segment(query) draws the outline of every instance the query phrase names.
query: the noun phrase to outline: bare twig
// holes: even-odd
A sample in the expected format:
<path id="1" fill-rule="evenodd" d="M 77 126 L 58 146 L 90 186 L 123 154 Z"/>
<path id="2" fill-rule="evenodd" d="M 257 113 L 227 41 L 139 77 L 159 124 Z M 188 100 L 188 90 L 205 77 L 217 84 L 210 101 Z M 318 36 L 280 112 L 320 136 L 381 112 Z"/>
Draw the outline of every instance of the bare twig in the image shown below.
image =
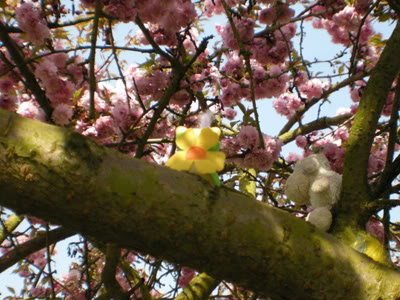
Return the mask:
<path id="1" fill-rule="evenodd" d="M 96 86 L 95 67 L 96 45 L 98 32 L 99 20 L 101 13 L 101 0 L 95 0 L 95 15 L 93 21 L 93 25 L 91 39 L 91 47 L 89 59 L 89 92 L 90 97 L 89 118 L 93 120 L 95 119 L 95 96 Z"/>
<path id="2" fill-rule="evenodd" d="M 38 235 L 34 238 L 22 244 L 17 246 L 17 248 L 6 253 L 0 258 L 0 273 L 11 267 L 21 259 L 46 247 L 47 244 L 52 244 L 67 238 L 75 234 L 69 230 L 59 227 L 59 228 L 49 231 L 48 234 L 45 232 L 38 232 Z"/>
<path id="3" fill-rule="evenodd" d="M 279 134 L 279 135 L 283 135 L 285 133 L 290 130 L 290 129 L 305 112 L 307 112 L 310 108 L 321 100 L 326 98 L 331 94 L 339 90 L 344 87 L 349 85 L 354 82 L 363 78 L 369 75 L 369 73 L 357 73 L 351 77 L 344 80 L 336 84 L 328 90 L 324 91 L 322 95 L 318 98 L 314 98 L 305 104 L 305 106 L 297 111 L 297 114 L 292 117 L 284 126 L 281 130 Z"/>
<path id="4" fill-rule="evenodd" d="M 263 136 L 260 126 L 259 117 L 255 98 L 254 83 L 251 65 L 250 62 L 251 53 L 245 48 L 238 31 L 237 31 L 230 8 L 226 3 L 225 0 L 220 0 L 223 5 L 225 12 L 227 16 L 235 38 L 239 46 L 240 53 L 245 59 L 246 70 L 249 76 L 250 88 L 250 96 L 253 107 L 256 124 L 257 129 L 259 137 L 260 148 L 265 148 Z"/>

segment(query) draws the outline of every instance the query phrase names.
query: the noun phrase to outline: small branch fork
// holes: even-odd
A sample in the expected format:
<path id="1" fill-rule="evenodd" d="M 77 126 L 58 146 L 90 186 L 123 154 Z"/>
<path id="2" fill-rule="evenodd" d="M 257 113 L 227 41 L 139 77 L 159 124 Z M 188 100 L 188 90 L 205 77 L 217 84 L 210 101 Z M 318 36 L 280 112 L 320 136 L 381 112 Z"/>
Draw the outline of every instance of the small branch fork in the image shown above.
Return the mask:
<path id="1" fill-rule="evenodd" d="M 144 25 L 138 15 L 135 20 L 135 22 L 142 31 L 147 40 L 152 47 L 154 52 L 158 54 L 170 62 L 173 76 L 169 84 L 161 98 L 147 127 L 145 132 L 139 142 L 137 148 L 135 157 L 140 159 L 144 154 L 144 149 L 162 113 L 167 107 L 172 96 L 179 90 L 181 81 L 184 77 L 186 73 L 199 56 L 202 53 L 206 50 L 208 42 L 213 36 L 205 37 L 202 41 L 198 48 L 197 46 L 196 52 L 190 61 L 185 65 L 180 62 L 179 58 L 175 57 L 161 49 L 152 37 L 148 29 Z"/>

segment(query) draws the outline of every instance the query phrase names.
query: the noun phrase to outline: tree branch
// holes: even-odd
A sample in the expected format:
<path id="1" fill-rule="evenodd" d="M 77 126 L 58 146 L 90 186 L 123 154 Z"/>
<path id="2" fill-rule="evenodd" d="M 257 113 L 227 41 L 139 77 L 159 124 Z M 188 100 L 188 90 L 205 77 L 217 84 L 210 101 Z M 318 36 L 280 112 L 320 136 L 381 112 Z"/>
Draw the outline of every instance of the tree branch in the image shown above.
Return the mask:
<path id="1" fill-rule="evenodd" d="M 17 227 L 24 219 L 25 218 L 17 215 L 12 215 L 7 218 L 7 220 L 3 223 L 4 227 L 4 228 L 0 230 L 0 246 L 6 238 L 7 238 L 8 234 L 13 232 Z"/>
<path id="2" fill-rule="evenodd" d="M 283 211 L 264 204 L 232 189 L 212 186 L 198 176 L 184 172 L 180 172 L 129 157 L 101 146 L 75 132 L 28 119 L 0 110 L 0 195 L 0 204 L 21 213 L 30 214 L 81 233 L 93 239 L 117 245 L 206 272 L 215 278 L 234 282 L 261 295 L 277 299 L 351 299 L 355 300 L 384 299 L 394 299 L 400 296 L 400 275 L 397 271 L 378 263 L 354 250 L 331 235 L 318 231 L 311 225 Z"/>
<path id="3" fill-rule="evenodd" d="M 398 23 L 390 38 L 387 42 L 378 62 L 372 72 L 360 101 L 349 138 L 346 149 L 344 164 L 341 204 L 341 211 L 358 211 L 360 217 L 363 213 L 363 206 L 360 210 L 360 203 L 366 203 L 370 200 L 371 195 L 367 177 L 368 171 L 368 164 L 371 148 L 378 122 L 380 116 L 393 82 L 400 69 L 400 56 L 397 54 L 400 47 L 400 24 Z"/>
<path id="4" fill-rule="evenodd" d="M 303 125 L 294 130 L 285 133 L 279 136 L 279 139 L 283 141 L 285 145 L 286 144 L 294 140 L 299 135 L 304 135 L 312 132 L 316 130 L 326 129 L 331 126 L 335 126 L 339 125 L 348 120 L 353 116 L 350 112 L 349 114 L 345 114 L 334 117 L 328 118 L 330 117 L 324 117 L 319 119 Z"/>
<path id="5" fill-rule="evenodd" d="M 18 245 L 18 247 L 6 253 L 0 257 L 0 273 L 4 271 L 12 266 L 22 259 L 44 248 L 48 245 L 53 244 L 57 242 L 65 239 L 75 234 L 75 233 L 62 227 L 61 227 L 48 232 L 38 232 L 38 235 L 34 238 L 22 244 Z"/>
<path id="6" fill-rule="evenodd" d="M 25 79 L 24 84 L 32 93 L 35 97 L 35 99 L 44 111 L 48 121 L 52 122 L 51 117 L 53 109 L 51 106 L 50 101 L 47 97 L 45 93 L 39 85 L 35 77 L 29 68 L 26 64 L 24 58 L 20 52 L 19 48 L 15 43 L 9 36 L 7 32 L 7 26 L 0 21 L 0 39 L 3 43 L 11 57 L 14 62 Z"/>
<path id="7" fill-rule="evenodd" d="M 96 48 L 98 32 L 99 23 L 99 19 L 102 12 L 100 0 L 95 0 L 95 16 L 93 22 L 93 27 L 91 35 L 91 48 L 89 58 L 89 104 L 90 102 L 89 109 L 89 118 L 95 121 L 95 93 L 97 86 L 95 72 L 95 66 Z"/>
<path id="8" fill-rule="evenodd" d="M 143 156 L 144 148 L 152 132 L 162 113 L 168 104 L 170 99 L 173 95 L 179 88 L 180 82 L 183 77 L 184 77 L 185 73 L 179 66 L 172 70 L 173 76 L 167 88 L 160 99 L 157 107 L 155 110 L 153 115 L 147 127 L 145 132 L 141 138 L 137 148 L 135 157 L 140 158 Z"/>
<path id="9" fill-rule="evenodd" d="M 158 44 L 156 43 L 152 37 L 150 32 L 149 31 L 145 26 L 139 17 L 140 16 L 136 16 L 135 21 L 136 24 L 140 29 L 143 33 L 147 40 L 154 50 L 154 52 L 158 54 L 170 62 L 172 67 L 180 67 L 181 65 L 176 59 L 166 52 L 160 48 Z"/>
<path id="10" fill-rule="evenodd" d="M 101 277 L 107 292 L 106 295 L 106 299 L 113 299 L 113 298 L 122 300 L 125 299 L 129 299 L 129 295 L 123 291 L 116 279 L 116 269 L 120 261 L 120 254 L 121 250 L 117 246 L 112 244 L 107 244 L 105 250 L 105 256 L 106 258 L 104 268 Z"/>
<path id="11" fill-rule="evenodd" d="M 387 154 L 386 159 L 385 167 L 382 173 L 374 185 L 374 193 L 375 197 L 379 197 L 382 193 L 390 187 L 393 181 L 400 174 L 399 163 L 399 156 L 393 163 L 393 157 L 395 150 L 395 146 L 397 138 L 397 132 L 398 124 L 397 126 L 399 112 L 398 112 L 400 105 L 400 77 L 398 77 L 396 86 L 395 93 L 394 101 L 392 109 L 391 117 L 389 121 L 389 137 Z"/>
<path id="12" fill-rule="evenodd" d="M 398 1 L 393 0 L 389 0 L 387 1 L 390 7 L 396 12 L 398 18 L 400 15 L 400 3 L 399 5 Z"/>
<path id="13" fill-rule="evenodd" d="M 219 282 L 212 277 L 205 273 L 201 273 L 192 279 L 188 285 L 185 288 L 178 296 L 173 299 L 175 300 L 206 300 L 217 286 L 218 286 Z"/>
<path id="14" fill-rule="evenodd" d="M 339 90 L 344 87 L 349 85 L 354 82 L 368 76 L 368 73 L 358 73 L 336 84 L 324 92 L 321 96 L 317 98 L 313 98 L 313 99 L 305 103 L 304 107 L 298 110 L 296 114 L 288 120 L 288 121 L 281 130 L 279 134 L 280 135 L 282 135 L 290 130 L 295 123 L 313 106 L 321 100 L 326 98 L 331 94 Z"/>

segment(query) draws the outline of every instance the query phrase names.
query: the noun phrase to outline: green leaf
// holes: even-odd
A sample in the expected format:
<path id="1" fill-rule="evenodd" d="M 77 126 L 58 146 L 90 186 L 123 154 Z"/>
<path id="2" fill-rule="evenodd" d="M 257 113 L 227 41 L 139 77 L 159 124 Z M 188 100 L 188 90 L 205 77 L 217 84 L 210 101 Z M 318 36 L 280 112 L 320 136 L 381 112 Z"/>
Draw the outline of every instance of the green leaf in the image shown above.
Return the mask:
<path id="1" fill-rule="evenodd" d="M 74 103 L 76 103 L 80 97 L 83 91 L 83 88 L 79 88 L 79 89 L 75 91 L 73 97 Z"/>
<path id="2" fill-rule="evenodd" d="M 344 67 L 345 66 L 341 65 L 338 70 L 339 75 L 343 73 L 344 69 Z"/>
<path id="3" fill-rule="evenodd" d="M 15 290 L 14 288 L 10 287 L 7 286 L 7 288 L 12 294 L 16 295 Z"/>
<path id="4" fill-rule="evenodd" d="M 213 146 L 212 147 L 207 150 L 213 152 L 218 152 L 220 149 L 220 144 L 219 142 Z"/>
<path id="5" fill-rule="evenodd" d="M 381 22 L 385 22 L 391 18 L 391 17 L 390 13 L 385 13 L 381 15 L 378 17 L 379 22 L 380 21 Z"/>
<path id="6" fill-rule="evenodd" d="M 240 176 L 239 183 L 239 187 L 241 192 L 245 193 L 255 198 L 256 196 L 256 183 L 254 180 L 253 175 L 254 177 L 258 174 L 257 173 L 255 169 L 250 169 L 249 168 L 248 173 L 242 172 Z M 249 173 L 253 176 L 251 176 L 248 174 Z"/>

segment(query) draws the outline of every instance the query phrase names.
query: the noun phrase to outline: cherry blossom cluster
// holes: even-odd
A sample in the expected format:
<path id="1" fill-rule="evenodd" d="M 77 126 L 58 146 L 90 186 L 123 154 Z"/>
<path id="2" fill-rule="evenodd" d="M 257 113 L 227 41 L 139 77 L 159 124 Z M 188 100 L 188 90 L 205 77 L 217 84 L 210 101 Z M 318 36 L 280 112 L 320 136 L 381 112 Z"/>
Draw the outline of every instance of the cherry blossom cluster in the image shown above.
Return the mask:
<path id="1" fill-rule="evenodd" d="M 68 124 L 72 117 L 72 98 L 76 88 L 72 81 L 68 80 L 68 78 L 62 77 L 62 72 L 68 58 L 67 54 L 59 53 L 61 54 L 52 55 L 48 58 L 44 58 L 36 67 L 35 72 L 36 77 L 39 79 L 42 86 L 45 90 L 48 98 L 54 106 L 52 118 L 57 124 L 62 125 Z"/>
<path id="2" fill-rule="evenodd" d="M 250 94 L 249 79 L 245 74 L 243 68 L 244 68 L 241 59 L 237 55 L 229 56 L 227 63 L 223 68 L 224 74 L 230 76 L 219 81 L 222 88 L 221 102 L 226 107 L 232 106 L 238 103 L 243 99 L 251 100 Z M 276 97 L 280 95 L 286 90 L 289 77 L 281 65 L 273 65 L 267 70 L 260 64 L 255 61 L 252 67 L 255 99 L 262 99 Z M 230 80 L 227 78 L 235 78 L 237 81 Z"/>
<path id="3" fill-rule="evenodd" d="M 197 16 L 193 3 L 189 0 L 171 0 L 162 2 L 154 0 L 145 1 L 127 0 L 119 0 L 115 1 L 103 0 L 101 4 L 104 12 L 116 18 L 120 21 L 127 23 L 135 20 L 138 15 L 144 23 L 148 23 L 148 29 L 153 38 L 161 45 L 176 45 L 177 42 L 175 33 L 181 29 L 194 21 Z M 82 4 L 88 8 L 95 8 L 95 0 L 81 0 Z"/>
<path id="4" fill-rule="evenodd" d="M 21 30 L 25 32 L 27 36 L 27 39 L 36 45 L 41 46 L 50 36 L 50 31 L 45 20 L 41 14 L 39 3 L 35 4 L 33 2 L 27 1 L 18 6 L 15 10 L 15 17 Z"/>
<path id="5" fill-rule="evenodd" d="M 357 12 L 353 6 L 346 6 L 344 9 L 335 14 L 331 18 L 323 19 L 314 19 L 313 24 L 314 28 L 322 29 L 323 27 L 331 35 L 333 44 L 334 43 L 342 44 L 349 47 L 359 34 L 358 40 L 361 44 L 365 44 L 374 32 L 371 23 L 371 19 L 367 18 L 364 24 L 362 24 L 363 15 Z"/>
<path id="6" fill-rule="evenodd" d="M 366 83 L 367 82 L 359 80 L 361 81 L 356 81 L 351 88 L 350 92 L 351 100 L 357 104 L 360 100 L 365 88 Z M 393 86 L 393 90 L 389 92 L 386 101 L 383 108 L 382 115 L 386 117 L 390 117 L 392 110 L 394 102 L 395 93 L 394 92 L 394 88 Z"/>
<path id="7" fill-rule="evenodd" d="M 244 168 L 253 168 L 262 171 L 266 171 L 270 169 L 275 161 L 278 159 L 283 145 L 282 141 L 267 135 L 263 134 L 264 148 L 260 146 L 259 134 L 256 128 L 250 125 L 241 127 L 239 133 L 236 137 L 223 139 L 221 146 L 222 146 L 221 150 L 225 152 L 228 160 L 238 164 L 239 167 Z"/>
<path id="8" fill-rule="evenodd" d="M 273 107 L 275 108 L 276 112 L 288 118 L 291 118 L 300 108 L 304 106 L 304 104 L 297 95 L 289 92 L 280 95 L 279 98 L 273 101 Z"/>
<path id="9" fill-rule="evenodd" d="M 278 114 L 282 115 L 290 119 L 299 109 L 303 108 L 305 103 L 310 100 L 314 98 L 321 98 L 322 94 L 331 86 L 328 82 L 315 78 L 308 80 L 305 72 L 301 72 L 294 81 L 300 93 L 296 94 L 291 92 L 287 89 L 285 93 L 279 93 L 278 98 L 273 101 L 273 106 Z"/>
<path id="10" fill-rule="evenodd" d="M 270 25 L 276 23 L 284 24 L 289 22 L 290 21 L 292 17 L 294 17 L 295 12 L 293 9 L 289 8 L 288 4 L 279 3 L 279 1 L 276 6 L 272 6 L 261 10 L 259 18 L 260 23 Z"/>

